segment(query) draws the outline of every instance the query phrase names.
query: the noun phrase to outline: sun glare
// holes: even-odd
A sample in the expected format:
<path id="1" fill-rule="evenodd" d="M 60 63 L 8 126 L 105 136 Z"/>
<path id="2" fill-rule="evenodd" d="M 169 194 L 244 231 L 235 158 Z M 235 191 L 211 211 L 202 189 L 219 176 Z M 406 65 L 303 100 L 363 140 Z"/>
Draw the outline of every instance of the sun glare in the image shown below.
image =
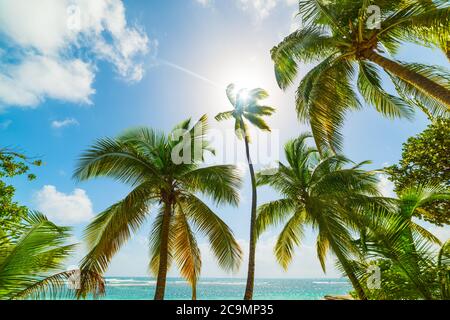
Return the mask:
<path id="1" fill-rule="evenodd" d="M 236 59 L 229 63 L 220 67 L 220 71 L 218 72 L 220 81 L 227 84 L 234 83 L 237 91 L 237 93 L 244 88 L 250 90 L 259 87 L 263 87 L 267 86 L 271 75 L 265 74 L 264 69 L 258 64 L 251 61 L 246 62 Z"/>
<path id="2" fill-rule="evenodd" d="M 245 103 L 249 99 L 250 95 L 249 97 L 249 90 L 247 88 L 243 88 L 239 90 L 238 97 L 239 100 Z"/>
<path id="3" fill-rule="evenodd" d="M 249 95 L 249 90 L 250 89 L 246 88 L 235 86 L 234 90 L 232 91 L 232 95 L 237 98 L 235 99 L 238 101 L 245 104 L 248 100 L 250 96 Z"/>

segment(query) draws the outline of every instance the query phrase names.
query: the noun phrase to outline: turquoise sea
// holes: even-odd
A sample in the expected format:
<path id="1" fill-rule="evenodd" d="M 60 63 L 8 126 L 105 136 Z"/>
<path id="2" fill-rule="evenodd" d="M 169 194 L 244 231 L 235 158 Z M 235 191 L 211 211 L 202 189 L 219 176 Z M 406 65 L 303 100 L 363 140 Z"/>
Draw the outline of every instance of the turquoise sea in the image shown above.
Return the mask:
<path id="1" fill-rule="evenodd" d="M 326 295 L 343 295 L 348 294 L 352 287 L 346 279 L 256 279 L 254 298 L 264 300 L 320 300 Z M 107 283 L 106 296 L 102 299 L 111 300 L 147 300 L 153 298 L 155 283 L 154 279 L 139 277 L 110 277 L 105 279 Z M 245 279 L 207 278 L 209 279 L 203 279 L 198 283 L 197 294 L 199 300 L 223 300 L 242 299 L 245 286 Z M 191 290 L 188 284 L 182 279 L 172 278 L 167 280 L 166 299 L 173 300 L 182 300 L 191 298 Z"/>

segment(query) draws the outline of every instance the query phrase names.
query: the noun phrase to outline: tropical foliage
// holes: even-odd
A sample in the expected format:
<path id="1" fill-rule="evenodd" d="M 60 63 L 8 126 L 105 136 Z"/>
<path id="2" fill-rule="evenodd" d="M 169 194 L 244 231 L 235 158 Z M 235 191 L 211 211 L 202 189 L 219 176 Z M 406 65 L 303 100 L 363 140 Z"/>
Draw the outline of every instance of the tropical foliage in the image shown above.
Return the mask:
<path id="1" fill-rule="evenodd" d="M 132 189 L 127 196 L 98 215 L 85 231 L 85 239 L 89 247 L 89 252 L 81 263 L 82 275 L 80 297 L 89 292 L 102 293 L 102 283 L 90 278 L 89 274 L 96 275 L 104 275 L 112 258 L 133 234 L 139 229 L 150 214 L 151 210 L 155 211 L 153 225 L 149 238 L 150 261 L 149 266 L 150 271 L 157 276 L 155 299 L 164 299 L 167 272 L 172 263 L 176 263 L 181 274 L 193 287 L 193 298 L 196 298 L 196 285 L 201 271 L 201 259 L 200 252 L 195 236 L 196 231 L 206 235 L 220 266 L 227 271 L 232 271 L 238 268 L 241 261 L 242 252 L 231 231 L 221 218 L 196 195 L 200 193 L 210 198 L 217 204 L 226 204 L 237 205 L 239 200 L 238 189 L 241 183 L 236 167 L 227 165 L 200 167 L 205 152 L 213 151 L 205 137 L 207 129 L 207 120 L 205 115 L 192 127 L 189 119 L 177 125 L 167 136 L 148 128 L 140 128 L 132 129 L 117 137 L 101 139 L 82 155 L 74 175 L 77 179 L 82 181 L 100 177 L 109 177 L 129 185 Z"/>
<path id="2" fill-rule="evenodd" d="M 284 90 L 295 82 L 301 64 L 316 63 L 317 65 L 303 77 L 297 90 L 296 107 L 299 119 L 309 122 L 319 151 L 328 148 L 338 152 L 342 147 L 342 139 L 341 128 L 347 111 L 360 109 L 362 105 L 360 97 L 384 116 L 411 118 L 414 104 L 426 109 L 428 116 L 448 115 L 450 104 L 450 76 L 447 70 L 436 66 L 400 61 L 393 58 L 403 44 L 408 42 L 425 46 L 441 48 L 449 54 L 450 6 L 448 1 L 425 1 L 403 0 L 399 1 L 351 0 L 299 0 L 299 13 L 305 26 L 287 37 L 277 46 L 272 49 L 272 58 L 275 64 L 275 74 L 280 87 Z M 391 94 L 382 80 L 386 76 L 390 78 L 397 91 L 398 95 Z"/>
<path id="3" fill-rule="evenodd" d="M 362 284 L 367 295 L 370 300 L 419 300 L 424 298 L 417 289 L 405 275 L 404 271 L 392 263 L 391 260 L 386 259 L 372 260 L 369 264 L 364 265 L 365 270 L 370 270 L 371 265 L 372 266 L 380 269 L 380 286 L 376 288 L 367 285 L 371 281 L 361 281 Z M 438 276 L 438 269 L 435 267 L 423 270 L 422 279 L 425 279 L 430 292 L 435 296 L 440 296 L 440 284 Z M 352 292 L 352 295 L 356 297 L 356 292 Z"/>
<path id="4" fill-rule="evenodd" d="M 274 249 L 275 256 L 282 267 L 287 269 L 293 258 L 295 247 L 301 245 L 305 226 L 311 226 L 318 232 L 317 243 L 317 255 L 325 272 L 325 259 L 329 249 L 337 257 L 339 267 L 350 280 L 355 290 L 355 296 L 360 299 L 392 299 L 401 298 L 440 299 L 446 296 L 448 288 L 448 273 L 447 248 L 443 247 L 439 258 L 434 249 L 440 242 L 435 236 L 412 220 L 417 211 L 436 201 L 448 200 L 450 196 L 444 189 L 433 186 L 405 189 L 397 199 L 384 198 L 378 194 L 376 173 L 363 171 L 360 164 L 348 168 L 349 160 L 341 156 L 331 155 L 320 155 L 316 149 L 306 144 L 307 134 L 286 144 L 285 152 L 288 165 L 280 164 L 279 172 L 269 176 L 258 174 L 258 185 L 270 185 L 282 195 L 281 199 L 264 204 L 258 209 L 257 226 L 258 236 L 269 227 L 283 225 Z M 380 267 L 382 280 L 379 288 L 371 288 L 367 284 L 372 275 L 369 271 L 374 266 Z M 355 238 L 354 234 L 361 234 L 360 240 Z"/>
<path id="5" fill-rule="evenodd" d="M 0 150 L 0 229 L 6 234 L 11 236 L 16 232 L 17 226 L 27 215 L 28 211 L 26 207 L 14 202 L 13 199 L 15 192 L 15 188 L 2 180 L 5 178 L 11 178 L 17 176 L 27 174 L 28 180 L 34 180 L 36 175 L 29 173 L 30 165 L 35 166 L 39 166 L 43 163 L 39 160 L 33 160 L 22 154 L 5 148 Z"/>
<path id="6" fill-rule="evenodd" d="M 0 230 L 6 234 L 11 235 L 16 232 L 17 228 L 16 226 L 21 220 L 27 216 L 28 210 L 26 207 L 19 204 L 13 200 L 15 189 L 12 185 L 8 185 L 4 182 L 0 180 Z"/>
<path id="7" fill-rule="evenodd" d="M 403 146 L 402 158 L 399 163 L 386 169 L 390 176 L 390 179 L 395 183 L 396 191 L 400 192 L 411 187 L 432 183 L 437 184 L 448 191 L 450 191 L 450 160 L 448 155 L 450 148 L 450 119 L 436 119 L 427 129 L 417 136 L 409 138 Z M 420 218 L 438 225 L 445 225 L 450 223 L 450 201 L 436 201 L 416 211 L 415 215 Z"/>
<path id="8" fill-rule="evenodd" d="M 292 260 L 295 247 L 300 245 L 304 235 L 305 226 L 310 226 L 318 232 L 317 241 L 317 256 L 325 273 L 325 262 L 328 251 L 333 252 L 357 292 L 358 298 L 363 299 L 367 298 L 356 274 L 352 260 L 361 257 L 361 253 L 354 241 L 352 235 L 358 220 L 358 208 L 365 208 L 376 202 L 371 196 L 378 196 L 377 179 L 374 172 L 367 172 L 360 168 L 366 163 L 352 164 L 346 157 L 329 154 L 320 155 L 317 149 L 309 146 L 306 141 L 309 135 L 304 135 L 287 143 L 285 147 L 285 154 L 288 164 L 279 163 L 279 172 L 273 175 L 258 174 L 258 185 L 269 185 L 279 192 L 282 198 L 265 204 L 258 209 L 257 228 L 259 235 L 270 226 L 282 225 L 283 227 L 275 246 L 274 251 L 276 257 L 281 266 L 286 269 Z"/>
<path id="9" fill-rule="evenodd" d="M 265 90 L 258 88 L 250 91 L 243 89 L 236 91 L 235 85 L 231 84 L 227 87 L 226 91 L 229 102 L 233 105 L 233 110 L 221 113 L 216 116 L 217 121 L 233 119 L 235 123 L 235 133 L 239 139 L 244 139 L 247 159 L 251 178 L 252 188 L 252 200 L 250 226 L 249 262 L 246 288 L 244 296 L 244 300 L 251 300 L 253 296 L 255 269 L 256 239 L 256 231 L 255 227 L 257 204 L 257 190 L 255 172 L 249 151 L 250 136 L 247 122 L 255 126 L 259 129 L 265 131 L 270 131 L 270 128 L 263 118 L 265 116 L 271 116 L 275 111 L 274 107 L 260 105 L 260 101 L 267 98 L 269 95 Z"/>
<path id="10" fill-rule="evenodd" d="M 437 263 L 437 255 L 434 251 L 433 246 L 441 245 L 440 241 L 431 233 L 413 221 L 413 216 L 425 206 L 436 201 L 450 198 L 449 194 L 439 187 L 427 186 L 407 189 L 400 193 L 398 199 L 390 199 L 391 206 L 366 211 L 361 220 L 361 225 L 365 226 L 363 230 L 364 234 L 360 241 L 364 253 L 369 261 L 373 259 L 387 259 L 393 273 L 401 275 L 401 279 L 405 279 L 409 287 L 408 291 L 413 292 L 423 299 L 432 299 L 439 298 L 434 295 L 432 284 L 438 280 Z M 362 278 L 367 277 L 367 265 L 362 268 Z M 388 290 L 381 295 L 391 295 Z M 430 280 L 430 275 L 434 277 L 434 281 Z M 433 269 L 435 273 L 430 273 Z"/>
<path id="11" fill-rule="evenodd" d="M 64 263 L 67 257 L 74 252 L 74 244 L 68 244 L 71 235 L 69 228 L 56 226 L 40 213 L 34 212 L 28 214 L 17 228 L 16 237 L 7 236 L 0 228 L 0 300 L 53 297 L 67 291 L 66 282 L 74 275 L 74 271 L 64 271 Z"/>
<path id="12" fill-rule="evenodd" d="M 33 180 L 37 177 L 35 175 L 29 172 L 31 166 L 42 166 L 42 161 L 37 159 L 33 159 L 21 153 L 15 151 L 8 148 L 4 148 L 0 150 L 0 178 L 18 176 L 16 175 L 28 174 L 27 176 L 29 180 Z"/>

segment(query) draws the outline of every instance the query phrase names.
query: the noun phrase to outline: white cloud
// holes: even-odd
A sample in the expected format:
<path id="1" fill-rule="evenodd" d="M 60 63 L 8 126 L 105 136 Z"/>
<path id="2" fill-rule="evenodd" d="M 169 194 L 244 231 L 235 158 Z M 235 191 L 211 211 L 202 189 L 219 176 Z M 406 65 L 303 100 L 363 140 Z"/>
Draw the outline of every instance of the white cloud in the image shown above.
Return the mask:
<path id="1" fill-rule="evenodd" d="M 195 0 L 196 2 L 205 7 L 210 6 L 213 2 L 213 0 Z"/>
<path id="2" fill-rule="evenodd" d="M 256 14 L 257 19 L 263 19 L 267 17 L 275 7 L 279 4 L 280 0 L 238 0 L 238 7 L 244 11 L 248 11 Z"/>
<path id="3" fill-rule="evenodd" d="M 0 74 L 0 101 L 7 105 L 28 106 L 36 106 L 46 98 L 49 98 L 79 103 L 91 103 L 89 98 L 95 91 L 92 87 L 94 76 L 92 66 L 78 59 L 67 61 L 62 61 L 44 56 L 34 55 L 29 55 L 21 64 L 4 66 Z"/>
<path id="4" fill-rule="evenodd" d="M 250 14 L 254 17 L 256 21 L 260 21 L 268 17 L 276 7 L 283 5 L 290 7 L 298 4 L 298 0 L 234 0 L 237 7 L 241 10 Z M 213 5 L 214 0 L 194 0 L 198 3 L 205 7 L 209 7 Z"/>
<path id="5" fill-rule="evenodd" d="M 72 118 L 67 118 L 63 120 L 53 120 L 51 124 L 52 128 L 58 129 L 69 126 L 74 126 L 79 125 L 79 123 L 76 119 Z"/>
<path id="6" fill-rule="evenodd" d="M 147 53 L 151 43 L 143 31 L 137 27 L 129 25 L 126 20 L 124 4 L 119 0 L 46 0 L 36 1 L 18 0 L 12 1 L 0 0 L 0 33 L 4 35 L 14 48 L 11 52 L 3 53 L 12 56 L 17 63 L 12 64 L 0 64 L 0 105 L 36 106 L 46 98 L 50 98 L 79 103 L 89 103 L 91 95 L 96 92 L 92 87 L 96 72 L 95 61 L 99 59 L 105 60 L 113 64 L 118 74 L 127 81 L 140 81 L 144 72 L 144 65 L 138 61 L 139 57 Z"/>
<path id="7" fill-rule="evenodd" d="M 76 189 L 70 194 L 66 194 L 58 191 L 55 186 L 47 185 L 34 194 L 34 201 L 36 208 L 47 216 L 51 220 L 55 223 L 73 225 L 89 221 L 94 215 L 92 203 L 85 191 L 81 189 Z"/>

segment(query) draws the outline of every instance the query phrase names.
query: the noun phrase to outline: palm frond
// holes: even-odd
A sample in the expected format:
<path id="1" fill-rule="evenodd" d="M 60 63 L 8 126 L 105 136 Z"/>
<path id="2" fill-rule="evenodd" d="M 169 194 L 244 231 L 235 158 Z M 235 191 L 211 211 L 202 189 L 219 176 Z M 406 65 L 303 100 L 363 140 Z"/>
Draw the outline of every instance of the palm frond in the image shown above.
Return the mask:
<path id="1" fill-rule="evenodd" d="M 295 202 L 291 199 L 279 199 L 262 205 L 258 208 L 258 212 L 256 222 L 256 230 L 257 236 L 260 236 L 266 229 L 270 227 L 274 227 L 282 223 L 288 218 L 289 218 L 289 214 L 293 213 L 295 209 Z"/>
<path id="2" fill-rule="evenodd" d="M 360 69 L 358 81 L 358 87 L 361 94 L 363 96 L 367 103 L 373 106 L 385 116 L 393 118 L 404 118 L 411 119 L 413 115 L 413 109 L 404 101 L 402 99 L 387 93 L 381 86 L 381 79 L 377 72 L 376 67 L 372 64 L 365 62 L 359 62 Z"/>
<path id="3" fill-rule="evenodd" d="M 70 236 L 70 228 L 57 226 L 51 222 L 43 215 L 37 212 L 31 212 L 22 226 L 20 237 L 3 244 L 0 253 L 0 299 L 17 299 L 27 297 L 33 294 L 47 294 L 54 289 L 53 293 L 57 294 L 62 292 L 61 287 L 56 285 L 57 276 L 50 277 L 51 273 L 59 271 L 63 268 L 63 263 L 74 251 L 75 245 L 71 244 L 67 244 Z M 49 284 L 55 284 L 54 288 Z"/>
<path id="4" fill-rule="evenodd" d="M 300 245 L 301 240 L 304 236 L 304 232 L 303 225 L 305 217 L 304 212 L 300 211 L 292 216 L 285 225 L 278 238 L 274 250 L 274 252 L 278 262 L 286 271 L 293 257 L 295 247 Z"/>
<path id="5" fill-rule="evenodd" d="M 248 113 L 253 114 L 257 116 L 269 116 L 273 114 L 276 110 L 275 108 L 268 106 L 250 105 L 251 106 L 247 107 L 245 111 Z"/>
<path id="6" fill-rule="evenodd" d="M 399 42 L 404 42 L 406 41 L 419 44 L 428 47 L 434 46 L 435 47 L 446 49 L 448 44 L 448 40 L 450 36 L 450 7 L 446 4 L 436 4 L 430 7 L 418 5 L 416 2 L 411 4 L 394 13 L 383 21 L 382 29 L 379 33 L 382 40 L 388 38 L 395 39 Z"/>
<path id="7" fill-rule="evenodd" d="M 98 177 L 111 177 L 116 179 L 121 182 L 127 183 L 134 185 L 143 181 L 144 177 L 150 175 L 157 179 L 157 169 L 139 150 L 135 143 L 123 142 L 113 139 L 106 138 L 97 141 L 93 146 L 82 155 L 74 174 L 74 178 L 80 181 L 84 181 L 90 179 Z"/>
<path id="8" fill-rule="evenodd" d="M 390 77 L 395 86 L 398 93 L 405 101 L 409 101 L 425 112 L 427 116 L 430 116 L 435 118 L 444 117 L 450 117 L 450 112 L 446 105 L 440 102 L 426 94 L 409 83 L 391 74 L 389 74 Z"/>
<path id="9" fill-rule="evenodd" d="M 332 38 L 324 32 L 324 30 L 316 26 L 312 26 L 296 31 L 287 37 L 277 46 L 271 50 L 271 54 L 275 67 L 275 74 L 279 87 L 284 90 L 292 84 L 296 77 L 298 72 L 298 66 L 297 61 L 300 60 L 305 63 L 312 62 L 321 58 L 323 58 L 331 54 L 337 50 Z"/>
<path id="10" fill-rule="evenodd" d="M 215 116 L 215 120 L 220 122 L 221 121 L 228 120 L 233 118 L 233 111 L 228 111 L 220 113 Z"/>
<path id="11" fill-rule="evenodd" d="M 174 224 L 173 254 L 173 258 L 178 265 L 181 276 L 189 282 L 195 292 L 195 287 L 200 276 L 201 266 L 202 264 L 200 250 L 181 206 L 178 206 L 176 213 Z"/>
<path id="12" fill-rule="evenodd" d="M 192 170 L 183 175 L 180 179 L 183 183 L 186 189 L 195 192 L 200 192 L 212 198 L 217 204 L 226 203 L 237 205 L 239 202 L 239 189 L 242 183 L 242 179 L 237 168 L 235 166 L 227 165 L 219 165 L 215 166 L 211 166 Z"/>
<path id="13" fill-rule="evenodd" d="M 330 148 L 336 152 L 342 149 L 342 136 L 340 129 L 344 121 L 346 112 L 350 110 L 355 110 L 361 107 L 358 99 L 352 87 L 351 80 L 354 75 L 354 68 L 352 64 L 341 57 L 341 58 L 330 57 L 322 62 L 308 73 L 302 80 L 297 91 L 297 112 L 298 116 L 301 121 L 309 121 L 315 141 L 319 151 Z M 334 81 L 337 77 L 341 80 L 338 82 Z"/>
<path id="14" fill-rule="evenodd" d="M 270 132 L 271 130 L 268 124 L 259 116 L 249 113 L 244 113 L 244 118 L 246 119 L 252 124 L 258 128 L 265 131 L 269 131 Z"/>
<path id="15" fill-rule="evenodd" d="M 86 228 L 84 236 L 88 246 L 89 251 L 80 264 L 82 273 L 92 273 L 102 275 L 105 273 L 112 258 L 119 249 L 125 244 L 132 234 L 136 232 L 144 222 L 149 209 L 149 195 L 152 191 L 152 186 L 145 183 L 137 187 L 123 199 L 97 216 L 91 224 Z M 82 291 L 89 288 L 86 283 L 82 283 Z"/>
<path id="16" fill-rule="evenodd" d="M 234 84 L 229 84 L 231 85 L 228 85 L 226 90 L 226 94 L 228 98 L 230 103 L 234 106 L 236 106 L 236 88 Z"/>
<path id="17" fill-rule="evenodd" d="M 256 88 L 247 92 L 249 99 L 248 103 L 253 104 L 253 103 L 257 103 L 258 101 L 263 100 L 269 97 L 269 93 L 265 90 L 261 88 Z"/>
<path id="18" fill-rule="evenodd" d="M 162 231 L 164 215 L 164 205 L 159 208 L 158 213 L 155 218 L 153 222 L 152 229 L 149 238 L 149 253 L 150 257 L 149 270 L 153 275 L 157 276 L 159 271 L 160 263 L 160 254 L 162 242 Z M 175 220 L 171 218 L 169 224 L 170 225 L 169 230 L 167 246 L 168 250 L 167 263 L 167 270 L 170 269 L 173 261 L 174 247 L 176 237 L 174 223 L 175 225 Z"/>
<path id="19" fill-rule="evenodd" d="M 322 233 L 319 232 L 316 243 L 317 256 L 319 260 L 322 269 L 325 274 L 326 272 L 326 259 L 328 252 L 330 246 L 328 237 Z"/>
<path id="20" fill-rule="evenodd" d="M 212 250 L 218 261 L 219 266 L 228 271 L 236 271 L 238 268 L 242 260 L 242 251 L 239 245 L 235 239 L 231 230 L 210 208 L 194 195 L 187 195 L 183 201 L 183 210 L 191 223 L 196 226 L 197 230 L 207 236 Z"/>

